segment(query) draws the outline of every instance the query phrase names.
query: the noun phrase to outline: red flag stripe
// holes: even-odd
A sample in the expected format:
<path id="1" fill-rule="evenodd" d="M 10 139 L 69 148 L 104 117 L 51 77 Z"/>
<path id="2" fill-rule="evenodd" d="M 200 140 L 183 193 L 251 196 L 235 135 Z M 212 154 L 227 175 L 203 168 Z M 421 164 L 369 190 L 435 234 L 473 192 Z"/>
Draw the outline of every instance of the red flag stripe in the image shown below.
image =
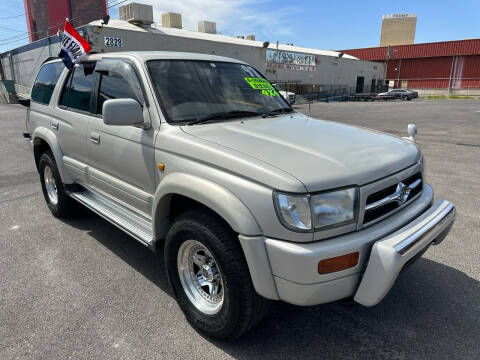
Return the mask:
<path id="1" fill-rule="evenodd" d="M 67 20 L 64 27 L 64 31 L 68 33 L 80 43 L 84 49 L 87 54 L 91 49 L 91 46 L 76 30 Z"/>

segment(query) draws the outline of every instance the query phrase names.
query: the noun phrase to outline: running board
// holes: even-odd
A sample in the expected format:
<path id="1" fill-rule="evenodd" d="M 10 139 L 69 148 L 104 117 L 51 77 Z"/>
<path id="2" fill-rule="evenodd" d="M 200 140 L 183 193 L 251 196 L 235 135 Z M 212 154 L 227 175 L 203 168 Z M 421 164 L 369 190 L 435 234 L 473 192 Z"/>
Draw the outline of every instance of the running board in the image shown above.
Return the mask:
<path id="1" fill-rule="evenodd" d="M 101 195 L 93 191 L 87 189 L 83 189 L 80 191 L 72 192 L 68 193 L 71 197 L 104 218 L 108 221 L 136 239 L 144 245 L 149 247 L 153 247 L 154 241 L 151 222 L 132 211 Z"/>

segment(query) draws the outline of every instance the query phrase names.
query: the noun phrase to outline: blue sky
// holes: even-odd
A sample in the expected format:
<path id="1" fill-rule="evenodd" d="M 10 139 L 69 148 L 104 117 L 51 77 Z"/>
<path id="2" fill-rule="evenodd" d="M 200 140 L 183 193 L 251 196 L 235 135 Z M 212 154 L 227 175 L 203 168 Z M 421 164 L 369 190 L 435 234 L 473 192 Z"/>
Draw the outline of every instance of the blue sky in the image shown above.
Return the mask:
<path id="1" fill-rule="evenodd" d="M 258 40 L 274 42 L 278 40 L 283 43 L 292 43 L 301 46 L 323 49 L 340 49 L 375 46 L 379 43 L 382 15 L 393 13 L 416 13 L 418 18 L 415 42 L 419 43 L 480 37 L 480 0 L 465 0 L 449 1 L 433 0 L 365 1 L 345 0 L 341 1 L 311 0 L 183 0 L 168 1 L 160 0 L 140 0 L 140 2 L 154 5 L 154 20 L 160 23 L 160 14 L 166 11 L 181 12 L 183 17 L 184 28 L 192 30 L 196 29 L 196 23 L 201 20 L 217 21 L 217 31 L 232 36 L 238 35 L 255 34 Z M 28 42 L 26 31 L 25 16 L 9 19 L 0 19 L 0 53 Z M 0 18 L 24 14 L 23 0 L 0 0 Z M 114 7 L 110 11 L 113 17 L 118 17 L 118 11 Z M 119 0 L 108 0 L 112 4 Z M 12 43 L 7 42 L 22 39 Z"/>

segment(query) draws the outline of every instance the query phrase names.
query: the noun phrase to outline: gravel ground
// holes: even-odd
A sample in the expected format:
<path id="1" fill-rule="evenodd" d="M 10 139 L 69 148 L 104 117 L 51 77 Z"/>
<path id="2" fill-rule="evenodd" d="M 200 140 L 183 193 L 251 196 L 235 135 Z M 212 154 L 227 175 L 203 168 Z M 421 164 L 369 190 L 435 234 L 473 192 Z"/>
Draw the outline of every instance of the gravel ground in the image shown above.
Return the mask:
<path id="1" fill-rule="evenodd" d="M 166 282 L 162 254 L 155 255 L 111 225 L 88 210 L 82 210 L 74 220 L 60 221 L 51 216 L 44 202 L 30 149 L 21 136 L 24 126 L 25 110 L 19 106 L 0 105 L 0 249 L 0 359 L 227 359 L 306 359 L 310 358 L 391 359 L 480 359 L 480 199 L 480 101 L 456 100 L 416 100 L 411 102 L 339 103 L 314 104 L 309 112 L 315 117 L 369 127 L 404 136 L 408 122 L 416 122 L 419 129 L 418 143 L 427 158 L 427 181 L 433 185 L 437 196 L 454 201 L 458 210 L 457 220 L 449 236 L 440 246 L 430 248 L 424 256 L 402 274 L 384 301 L 371 309 L 344 302 L 303 308 L 276 302 L 263 322 L 244 337 L 232 343 L 217 342 L 201 337 L 188 325 L 173 298 Z M 298 110 L 309 113 L 308 107 L 299 105 Z"/>

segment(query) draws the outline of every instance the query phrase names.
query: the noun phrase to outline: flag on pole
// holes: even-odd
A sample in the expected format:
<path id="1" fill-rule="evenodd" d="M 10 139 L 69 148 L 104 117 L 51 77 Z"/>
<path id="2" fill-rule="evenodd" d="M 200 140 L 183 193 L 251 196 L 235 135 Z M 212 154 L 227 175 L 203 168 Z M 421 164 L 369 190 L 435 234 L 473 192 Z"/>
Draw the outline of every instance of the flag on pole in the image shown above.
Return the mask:
<path id="1" fill-rule="evenodd" d="M 65 23 L 64 28 L 63 38 L 61 44 L 61 50 L 59 56 L 63 61 L 66 67 L 70 69 L 75 64 L 81 61 L 81 58 L 85 56 L 91 49 L 91 45 L 83 38 L 69 22 L 68 19 Z"/>

